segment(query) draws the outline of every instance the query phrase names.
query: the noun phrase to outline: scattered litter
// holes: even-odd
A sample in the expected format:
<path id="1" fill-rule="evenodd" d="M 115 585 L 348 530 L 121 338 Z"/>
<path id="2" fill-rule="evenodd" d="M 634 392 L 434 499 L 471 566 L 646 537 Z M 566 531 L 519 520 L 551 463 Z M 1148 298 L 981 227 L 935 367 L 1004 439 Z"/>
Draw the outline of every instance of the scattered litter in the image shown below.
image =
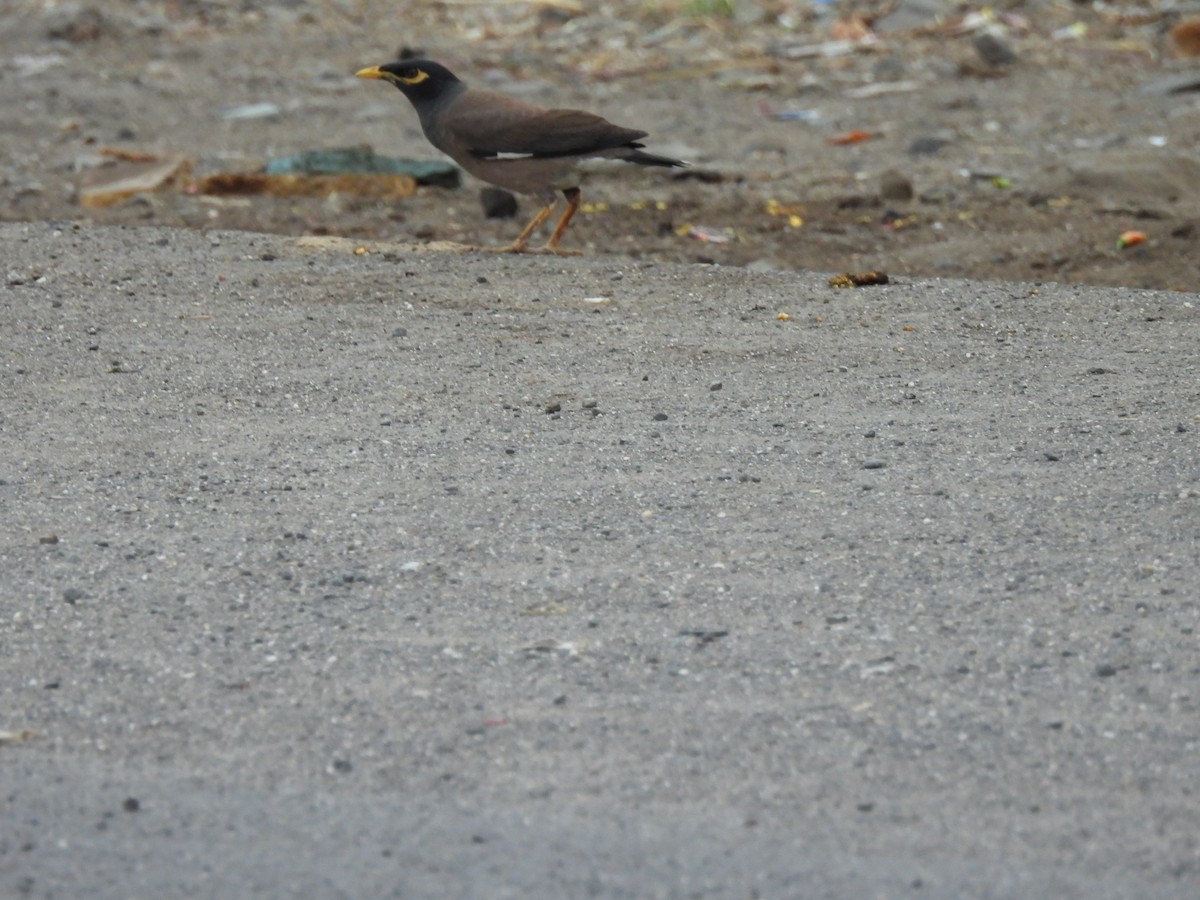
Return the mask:
<path id="1" fill-rule="evenodd" d="M 1004 173 L 991 170 L 982 170 L 960 169 L 958 173 L 972 181 L 982 181 L 991 183 L 997 186 L 998 182 L 1010 182 L 1008 177 Z"/>
<path id="2" fill-rule="evenodd" d="M 800 228 L 804 225 L 803 212 L 803 206 L 799 204 L 784 204 L 773 198 L 768 200 L 765 210 L 768 215 L 774 217 L 786 217 L 788 226 L 792 228 Z"/>
<path id="3" fill-rule="evenodd" d="M 968 12 L 956 22 L 950 24 L 946 29 L 952 35 L 963 35 L 993 27 L 996 20 L 994 11 L 988 8 L 983 10 L 973 10 Z"/>
<path id="4" fill-rule="evenodd" d="M 281 197 L 312 196 L 328 196 L 336 193 L 386 200 L 402 199 L 415 194 L 417 183 L 411 176 L 378 174 L 302 175 L 296 174 L 274 175 L 261 173 L 219 173 L 206 176 L 198 181 L 193 188 L 195 193 L 218 196 L 245 195 L 267 195 Z"/>
<path id="5" fill-rule="evenodd" d="M 878 270 L 858 273 L 842 273 L 832 276 L 829 280 L 829 286 L 837 288 L 846 288 L 885 285 L 889 283 L 889 276 L 885 273 Z"/>
<path id="6" fill-rule="evenodd" d="M 904 215 L 895 211 L 889 210 L 884 213 L 881 222 L 883 227 L 892 231 L 899 231 L 910 227 L 918 223 L 920 220 L 918 215 L 914 213 Z"/>
<path id="7" fill-rule="evenodd" d="M 708 243 L 723 244 L 735 241 L 737 236 L 734 229 L 726 229 L 686 224 L 677 229 L 677 234 L 693 238 Z"/>
<path id="8" fill-rule="evenodd" d="M 844 92 L 844 96 L 849 99 L 867 99 L 888 94 L 912 92 L 921 90 L 923 86 L 920 82 L 908 80 L 906 81 L 893 81 L 872 83 L 848 89 Z"/>
<path id="9" fill-rule="evenodd" d="M 859 41 L 871 35 L 871 28 L 861 16 L 854 14 L 839 18 L 831 23 L 828 30 L 831 37 L 837 40 L 848 40 Z"/>
<path id="10" fill-rule="evenodd" d="M 811 123 L 819 120 L 820 114 L 818 110 L 809 108 L 798 109 L 778 107 L 765 101 L 758 104 L 759 111 L 766 117 L 779 121 L 789 121 Z"/>
<path id="11" fill-rule="evenodd" d="M 529 617 L 551 617 L 569 614 L 573 610 L 569 605 L 553 602 L 530 604 L 519 611 L 519 615 Z"/>
<path id="12" fill-rule="evenodd" d="M 1178 22 L 1169 32 L 1172 43 L 1177 55 L 1183 57 L 1195 57 L 1200 56 L 1200 18 L 1187 18 Z"/>
<path id="13" fill-rule="evenodd" d="M 275 175 L 295 174 L 300 175 L 382 174 L 410 176 L 421 186 L 458 187 L 461 181 L 460 171 L 451 163 L 439 160 L 422 160 L 376 155 L 369 146 L 321 150 L 307 150 L 291 156 L 270 160 L 265 167 L 266 174 Z"/>
<path id="14" fill-rule="evenodd" d="M 221 110 L 221 118 L 228 121 L 255 119 L 277 117 L 282 111 L 277 104 L 269 102 L 254 103 L 230 107 Z"/>
<path id="15" fill-rule="evenodd" d="M 23 729 L 18 731 L 14 731 L 0 730 L 0 746 L 25 742 L 33 739 L 39 735 L 35 730 L 29 729 Z"/>
<path id="16" fill-rule="evenodd" d="M 1081 22 L 1077 22 L 1067 26 L 1056 30 L 1051 33 L 1051 37 L 1056 40 L 1080 40 L 1086 37 L 1088 33 L 1088 27 L 1086 23 Z"/>
<path id="17" fill-rule="evenodd" d="M 127 162 L 150 163 L 162 161 L 162 157 L 154 154 L 122 148 L 105 146 L 96 151 L 98 157 Z"/>
<path id="18" fill-rule="evenodd" d="M 838 135 L 833 136 L 827 139 L 827 142 L 836 146 L 842 146 L 860 143 L 877 138 L 880 135 L 868 131 L 855 129 Z"/>
<path id="19" fill-rule="evenodd" d="M 880 43 L 880 39 L 875 35 L 870 33 L 859 39 L 848 39 L 811 43 L 776 43 L 767 47 L 767 52 L 778 57 L 792 60 L 816 58 L 827 58 L 846 55 L 862 50 L 872 49 Z"/>
<path id="20" fill-rule="evenodd" d="M 15 69 L 19 77 L 32 77 L 43 73 L 50 68 L 67 63 L 65 57 L 60 54 L 53 53 L 51 54 L 19 54 L 12 57 L 10 61 L 11 66 Z"/>
<path id="21" fill-rule="evenodd" d="M 100 165 L 83 173 L 80 180 L 78 200 L 83 207 L 94 209 L 110 207 L 141 193 L 158 191 L 178 186 L 190 175 L 191 167 L 190 161 L 183 157 L 164 158 L 121 151 L 101 151 L 101 155 L 112 157 Z"/>
<path id="22" fill-rule="evenodd" d="M 1147 239 L 1146 233 L 1136 230 L 1130 230 L 1122 233 L 1117 240 L 1117 249 L 1125 249 L 1129 247 L 1144 243 Z"/>
<path id="23" fill-rule="evenodd" d="M 776 315 L 776 320 L 785 322 L 790 321 L 792 317 L 786 312 L 781 312 Z"/>

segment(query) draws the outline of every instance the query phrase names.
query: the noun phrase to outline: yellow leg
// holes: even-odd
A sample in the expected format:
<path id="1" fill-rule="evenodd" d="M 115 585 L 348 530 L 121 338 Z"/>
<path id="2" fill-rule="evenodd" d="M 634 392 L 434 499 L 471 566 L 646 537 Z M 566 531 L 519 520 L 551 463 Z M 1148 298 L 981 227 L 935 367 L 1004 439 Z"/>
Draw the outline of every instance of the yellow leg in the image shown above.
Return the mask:
<path id="1" fill-rule="evenodd" d="M 498 252 L 522 253 L 526 251 L 530 237 L 547 220 L 557 203 L 557 199 L 552 199 L 550 203 L 540 210 L 519 235 L 509 246 L 498 248 Z"/>
<path id="2" fill-rule="evenodd" d="M 577 254 L 581 252 L 577 250 L 562 250 L 558 247 L 559 241 L 566 230 L 570 221 L 580 206 L 581 200 L 581 192 L 579 188 L 572 188 L 562 191 L 567 202 L 567 206 L 548 241 L 541 249 L 542 252 L 561 254 Z"/>

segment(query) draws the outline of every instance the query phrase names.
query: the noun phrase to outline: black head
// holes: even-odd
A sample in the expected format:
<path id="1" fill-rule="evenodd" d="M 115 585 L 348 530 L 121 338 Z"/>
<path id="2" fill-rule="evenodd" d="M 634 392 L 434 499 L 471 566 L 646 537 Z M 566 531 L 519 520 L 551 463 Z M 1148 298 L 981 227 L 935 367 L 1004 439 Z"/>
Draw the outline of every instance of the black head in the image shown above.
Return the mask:
<path id="1" fill-rule="evenodd" d="M 429 60 L 414 59 L 394 62 L 359 70 L 355 77 L 385 80 L 395 85 L 418 108 L 424 103 L 437 100 L 449 92 L 454 92 L 461 88 L 462 82 L 450 71 L 438 63 Z"/>

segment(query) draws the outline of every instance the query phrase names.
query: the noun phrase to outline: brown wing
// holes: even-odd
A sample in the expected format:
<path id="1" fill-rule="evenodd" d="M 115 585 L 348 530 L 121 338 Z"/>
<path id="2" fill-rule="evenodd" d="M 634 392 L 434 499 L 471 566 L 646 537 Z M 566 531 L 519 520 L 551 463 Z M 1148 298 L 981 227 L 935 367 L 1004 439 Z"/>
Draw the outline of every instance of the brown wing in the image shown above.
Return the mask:
<path id="1" fill-rule="evenodd" d="M 596 153 L 626 145 L 646 136 L 646 132 L 617 126 L 599 116 L 579 110 L 547 109 L 487 92 L 472 91 L 452 106 L 446 119 L 446 127 L 456 143 L 480 159 L 502 154 L 527 154 L 538 158 Z"/>

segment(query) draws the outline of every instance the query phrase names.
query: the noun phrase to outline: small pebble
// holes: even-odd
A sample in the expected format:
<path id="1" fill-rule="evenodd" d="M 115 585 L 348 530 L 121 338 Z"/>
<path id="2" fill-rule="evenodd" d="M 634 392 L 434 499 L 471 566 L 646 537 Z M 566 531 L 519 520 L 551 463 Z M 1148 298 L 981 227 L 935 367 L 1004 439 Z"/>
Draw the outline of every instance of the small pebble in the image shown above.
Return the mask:
<path id="1" fill-rule="evenodd" d="M 668 420 L 668 415 L 665 413 L 657 413 L 653 416 L 653 420 L 659 422 Z"/>
<path id="2" fill-rule="evenodd" d="M 1098 677 L 1111 677 L 1117 675 L 1117 669 L 1112 665 L 1108 663 L 1101 663 L 1096 666 L 1095 673 Z"/>
<path id="3" fill-rule="evenodd" d="M 723 383 L 719 381 L 715 381 L 709 385 L 709 391 L 715 392 L 723 389 Z"/>
<path id="4" fill-rule="evenodd" d="M 863 469 L 880 469 L 885 468 L 887 464 L 885 460 L 878 458 L 869 458 L 863 462 Z"/>
<path id="5" fill-rule="evenodd" d="M 276 117 L 281 114 L 281 109 L 277 104 L 265 101 L 224 108 L 220 113 L 221 117 L 227 121 L 244 120 Z"/>
<path id="6" fill-rule="evenodd" d="M 914 140 L 908 147 L 906 152 L 910 155 L 916 156 L 925 155 L 932 155 L 937 153 L 950 142 L 949 141 L 938 137 L 922 137 Z"/>
<path id="7" fill-rule="evenodd" d="M 518 205 L 516 197 L 511 193 L 502 189 L 488 186 L 480 191 L 480 199 L 486 219 L 503 219 L 512 218 L 518 213 Z"/>
<path id="8" fill-rule="evenodd" d="M 889 169 L 880 175 L 879 197 L 885 201 L 908 201 L 912 199 L 915 193 L 911 180 L 895 169 Z"/>
<path id="9" fill-rule="evenodd" d="M 1003 39 L 993 32 L 983 32 L 976 37 L 973 42 L 974 48 L 983 60 L 990 66 L 1005 66 L 1010 65 L 1017 61 L 1017 55 Z"/>

